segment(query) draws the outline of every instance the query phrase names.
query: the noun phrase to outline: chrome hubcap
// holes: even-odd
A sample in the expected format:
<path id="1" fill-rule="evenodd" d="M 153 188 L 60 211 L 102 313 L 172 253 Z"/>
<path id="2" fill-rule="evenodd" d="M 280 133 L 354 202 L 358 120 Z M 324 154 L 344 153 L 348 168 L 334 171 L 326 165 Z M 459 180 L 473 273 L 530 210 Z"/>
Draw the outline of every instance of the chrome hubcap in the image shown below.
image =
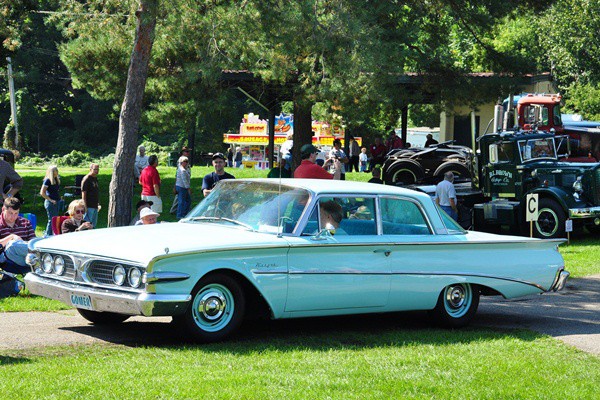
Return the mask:
<path id="1" fill-rule="evenodd" d="M 227 302 L 225 298 L 221 293 L 217 292 L 210 292 L 203 295 L 199 302 L 199 311 L 205 319 L 212 321 L 219 319 L 223 314 L 227 306 Z"/>
<path id="2" fill-rule="evenodd" d="M 447 292 L 446 297 L 447 302 L 451 307 L 456 308 L 460 308 L 464 304 L 465 300 L 465 293 L 462 287 L 458 286 L 454 286 L 449 288 Z"/>
<path id="3" fill-rule="evenodd" d="M 554 211 L 550 209 L 544 208 L 539 211 L 538 221 L 535 222 L 538 232 L 543 236 L 552 236 L 557 232 L 558 228 L 558 217 Z"/>

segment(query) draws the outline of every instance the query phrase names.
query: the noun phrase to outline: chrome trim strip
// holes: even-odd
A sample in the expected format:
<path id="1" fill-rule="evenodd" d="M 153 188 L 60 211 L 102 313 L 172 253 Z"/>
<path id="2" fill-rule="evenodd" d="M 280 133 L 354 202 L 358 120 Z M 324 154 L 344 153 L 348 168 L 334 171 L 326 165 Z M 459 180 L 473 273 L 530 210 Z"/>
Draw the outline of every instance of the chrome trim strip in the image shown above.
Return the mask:
<path id="1" fill-rule="evenodd" d="M 149 283 L 147 284 L 153 283 L 168 282 L 185 280 L 190 278 L 190 274 L 175 272 L 163 272 L 159 271 L 159 272 L 148 273 L 144 274 L 142 279 L 144 283 Z"/>
<path id="2" fill-rule="evenodd" d="M 398 276 L 404 275 L 423 276 L 464 276 L 473 277 L 494 279 L 524 284 L 535 287 L 544 292 L 552 290 L 552 288 L 547 290 L 539 284 L 523 280 L 507 277 L 496 276 L 488 274 L 479 274 L 459 272 L 372 272 L 368 273 L 356 272 L 339 272 L 319 271 L 315 272 L 297 271 L 289 271 L 287 275 L 362 275 L 383 276 L 381 275 Z M 277 273 L 268 271 L 256 271 L 253 273 L 260 275 L 265 275 L 282 274 L 281 272 Z"/>

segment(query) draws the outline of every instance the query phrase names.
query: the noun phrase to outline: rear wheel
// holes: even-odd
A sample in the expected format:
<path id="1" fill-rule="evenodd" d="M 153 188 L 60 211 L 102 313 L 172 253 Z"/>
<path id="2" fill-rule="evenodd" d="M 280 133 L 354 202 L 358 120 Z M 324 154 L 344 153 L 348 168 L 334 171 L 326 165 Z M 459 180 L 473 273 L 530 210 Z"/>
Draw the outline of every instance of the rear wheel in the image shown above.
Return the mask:
<path id="1" fill-rule="evenodd" d="M 76 309 L 82 317 L 96 325 L 112 324 L 116 324 L 121 323 L 128 319 L 131 316 L 127 315 L 109 312 L 101 312 L 82 309 Z"/>
<path id="2" fill-rule="evenodd" d="M 455 182 L 458 181 L 465 181 L 471 179 L 471 173 L 466 165 L 460 162 L 456 161 L 447 161 L 442 164 L 435 170 L 434 175 L 435 178 L 440 181 L 444 179 L 444 174 L 447 172 L 452 172 L 455 178 Z"/>
<path id="3" fill-rule="evenodd" d="M 467 283 L 457 283 L 445 287 L 440 294 L 435 308 L 430 313 L 430 315 L 438 325 L 450 328 L 459 328 L 468 325 L 473 318 L 478 308 L 480 294 L 477 288 Z"/>
<path id="4" fill-rule="evenodd" d="M 536 237 L 545 239 L 554 238 L 560 238 L 565 237 L 565 226 L 566 218 L 565 213 L 561 206 L 554 200 L 546 198 L 542 198 L 539 203 L 538 216 L 538 220 L 534 224 L 534 233 Z"/>
<path id="5" fill-rule="evenodd" d="M 185 336 L 194 341 L 203 342 L 214 342 L 223 340 L 239 328 L 243 320 L 245 309 L 245 300 L 243 291 L 239 283 L 233 278 L 224 274 L 213 274 L 201 279 L 192 293 L 192 301 L 188 308 L 183 315 L 174 318 L 174 323 L 179 326 Z"/>

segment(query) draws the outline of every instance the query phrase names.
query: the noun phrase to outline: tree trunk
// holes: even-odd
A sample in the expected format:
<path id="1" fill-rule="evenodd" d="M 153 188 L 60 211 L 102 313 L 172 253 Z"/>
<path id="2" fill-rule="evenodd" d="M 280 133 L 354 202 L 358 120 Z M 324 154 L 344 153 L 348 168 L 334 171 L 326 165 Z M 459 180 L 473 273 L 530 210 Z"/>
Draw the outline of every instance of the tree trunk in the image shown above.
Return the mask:
<path id="1" fill-rule="evenodd" d="M 128 225 L 131 217 L 134 177 L 133 171 L 138 137 L 138 130 L 143 104 L 143 97 L 147 76 L 150 56 L 153 43 L 159 0 L 140 0 L 140 6 L 136 14 L 138 20 L 133 50 L 131 55 L 125 94 L 120 114 L 118 140 L 115 155 L 113 174 L 110 184 L 108 226 L 111 227 Z"/>
<path id="2" fill-rule="evenodd" d="M 294 169 L 300 164 L 301 160 L 300 150 L 303 145 L 312 143 L 313 132 L 312 131 L 312 121 L 311 112 L 313 103 L 305 98 L 299 97 L 294 97 L 294 129 L 292 154 L 293 160 L 293 167 Z"/>

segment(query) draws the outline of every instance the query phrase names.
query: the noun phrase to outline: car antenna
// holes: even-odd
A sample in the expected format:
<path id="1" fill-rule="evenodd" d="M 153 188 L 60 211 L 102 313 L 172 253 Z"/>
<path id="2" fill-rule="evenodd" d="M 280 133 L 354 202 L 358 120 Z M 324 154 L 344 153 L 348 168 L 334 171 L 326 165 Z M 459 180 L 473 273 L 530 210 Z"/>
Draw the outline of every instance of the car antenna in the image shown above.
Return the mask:
<path id="1" fill-rule="evenodd" d="M 281 219 L 281 194 L 282 178 L 281 161 L 280 162 L 278 166 L 279 172 L 278 194 L 277 209 L 277 216 L 278 226 L 277 235 L 280 239 L 282 237 L 283 227 L 283 222 Z M 279 152 L 278 152 L 280 160 L 281 160 L 281 146 L 279 148 Z"/>

